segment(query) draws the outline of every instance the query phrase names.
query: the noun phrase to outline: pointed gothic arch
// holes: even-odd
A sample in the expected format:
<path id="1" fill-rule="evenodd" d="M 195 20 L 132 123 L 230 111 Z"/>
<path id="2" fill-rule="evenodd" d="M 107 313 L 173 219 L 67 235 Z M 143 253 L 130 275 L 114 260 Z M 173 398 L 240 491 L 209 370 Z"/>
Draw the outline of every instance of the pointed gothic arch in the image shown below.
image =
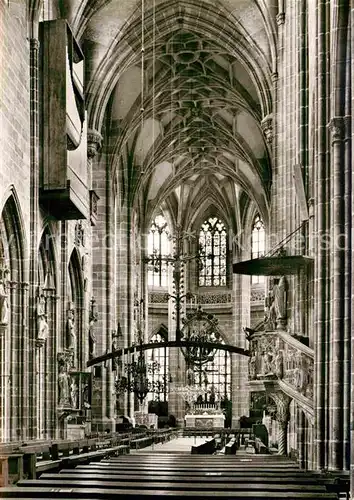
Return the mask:
<path id="1" fill-rule="evenodd" d="M 56 364 L 56 351 L 58 326 L 57 303 L 58 282 L 57 273 L 57 259 L 55 253 L 55 248 L 52 234 L 48 226 L 45 225 L 41 238 L 38 250 L 38 265 L 37 278 L 38 286 L 36 300 L 37 302 L 35 310 L 35 324 L 37 338 L 36 345 L 36 383 L 37 437 L 39 439 L 47 439 L 54 438 L 56 434 L 56 416 L 55 412 L 56 402 L 56 391 L 55 378 L 49 376 Z"/>
<path id="2" fill-rule="evenodd" d="M 84 282 L 80 255 L 76 248 L 72 252 L 69 262 L 68 269 L 68 299 L 65 337 L 64 342 L 65 347 L 72 347 L 74 350 L 74 368 L 80 369 L 83 365 L 83 349 L 84 345 L 83 332 L 84 296 Z M 73 335 L 71 339 L 69 337 Z"/>
<path id="3" fill-rule="evenodd" d="M 21 212 L 15 190 L 11 188 L 0 215 L 0 278 L 1 288 L 0 297 L 1 303 L 0 346 L 0 428 L 3 441 L 17 439 L 17 429 L 28 428 L 28 423 L 23 415 L 24 395 L 28 398 L 30 385 L 28 379 L 25 375 L 29 360 L 24 348 L 29 342 L 25 321 L 23 315 L 28 315 L 28 287 L 25 281 L 26 270 L 25 265 L 25 250 L 26 246 Z M 11 392 L 10 384 L 20 390 Z"/>

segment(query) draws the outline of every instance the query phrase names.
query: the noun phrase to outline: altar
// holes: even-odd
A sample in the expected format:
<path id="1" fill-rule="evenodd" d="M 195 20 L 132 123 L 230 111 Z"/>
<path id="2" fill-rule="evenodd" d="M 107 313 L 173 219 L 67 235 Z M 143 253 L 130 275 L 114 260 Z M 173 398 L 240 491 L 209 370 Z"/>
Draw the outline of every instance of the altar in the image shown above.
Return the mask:
<path id="1" fill-rule="evenodd" d="M 218 404 L 205 403 L 197 405 L 199 404 L 194 405 L 193 409 L 189 413 L 185 415 L 185 428 L 199 428 L 203 429 L 212 428 L 224 428 L 225 417 Z"/>
<path id="2" fill-rule="evenodd" d="M 199 428 L 203 429 L 212 428 L 223 428 L 224 426 L 225 417 L 222 413 L 220 414 L 201 414 L 185 415 L 185 428 Z"/>

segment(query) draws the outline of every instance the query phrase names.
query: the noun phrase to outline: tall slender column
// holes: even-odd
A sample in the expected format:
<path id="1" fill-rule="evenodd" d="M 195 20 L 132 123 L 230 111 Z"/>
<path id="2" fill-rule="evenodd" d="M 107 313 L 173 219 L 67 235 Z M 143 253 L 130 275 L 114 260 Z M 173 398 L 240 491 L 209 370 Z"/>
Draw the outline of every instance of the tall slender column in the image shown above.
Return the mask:
<path id="1" fill-rule="evenodd" d="M 352 185 L 351 174 L 352 176 L 352 168 L 351 157 L 352 153 L 351 132 L 351 73 L 350 69 L 351 59 L 351 48 L 350 50 L 351 37 L 348 36 L 347 44 L 348 48 L 346 66 L 346 115 L 344 119 L 345 123 L 344 154 L 345 177 L 344 206 L 344 232 L 346 235 L 344 279 L 345 286 L 344 311 L 344 353 L 343 360 L 344 364 L 343 383 L 343 468 L 349 471 L 350 465 L 350 406 L 351 402 L 350 389 L 351 353 L 351 325 L 352 317 L 351 298 L 352 276 L 352 260 L 351 256 L 352 242 L 352 220 L 351 207 Z"/>
<path id="2" fill-rule="evenodd" d="M 331 329 L 330 352 L 331 362 L 329 366 L 330 372 L 330 381 L 329 404 L 330 413 L 329 440 L 329 469 L 341 469 L 343 462 L 343 390 L 342 386 L 343 380 L 344 301 L 344 259 L 343 222 L 344 218 L 343 205 L 343 177 L 342 173 L 343 157 L 344 121 L 342 117 L 334 117 L 328 125 L 332 135 L 332 148 L 331 153 L 332 166 L 331 170 L 333 186 L 332 190 L 331 211 L 331 284 Z"/>
<path id="3" fill-rule="evenodd" d="M 328 384 L 326 373 L 328 330 L 327 326 L 328 314 L 327 300 L 328 296 L 328 283 L 327 270 L 328 266 L 327 253 L 324 243 L 329 221 L 327 184 L 329 180 L 327 157 L 327 108 L 326 103 L 327 81 L 327 58 L 326 54 L 327 42 L 327 0 L 317 0 L 316 16 L 317 22 L 317 62 L 316 115 L 316 153 L 314 159 L 314 183 L 316 187 L 315 200 L 315 233 L 316 238 L 315 251 L 315 298 L 314 318 L 315 322 L 315 346 L 314 394 L 315 416 L 315 432 L 314 436 L 316 453 L 315 462 L 315 467 L 321 469 L 326 467 L 327 463 L 326 430 L 328 426 L 326 404 L 327 404 Z"/>

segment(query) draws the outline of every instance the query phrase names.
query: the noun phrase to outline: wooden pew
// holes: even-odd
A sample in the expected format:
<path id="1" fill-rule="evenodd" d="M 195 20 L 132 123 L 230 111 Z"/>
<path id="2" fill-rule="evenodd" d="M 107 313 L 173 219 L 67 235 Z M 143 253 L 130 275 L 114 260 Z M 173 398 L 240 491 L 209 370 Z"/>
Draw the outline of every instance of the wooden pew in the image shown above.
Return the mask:
<path id="1" fill-rule="evenodd" d="M 214 496 L 250 499 L 268 498 L 277 499 L 284 498 L 297 500 L 304 499 L 320 500 L 337 498 L 337 494 L 327 492 L 327 484 L 311 473 L 300 471 L 296 464 L 288 461 L 289 468 L 285 468 L 286 460 L 275 458 L 264 465 L 258 459 L 253 463 L 244 465 L 236 456 L 209 456 L 185 455 L 161 456 L 147 455 L 119 457 L 86 466 L 80 465 L 73 469 L 69 469 L 57 474 L 50 473 L 44 474 L 40 480 L 22 480 L 12 490 L 0 489 L 0 498 L 71 498 L 84 500 L 95 499 L 137 498 L 141 499 L 154 497 L 195 498 L 201 496 Z"/>
<path id="2" fill-rule="evenodd" d="M 205 443 L 201 443 L 200 445 L 195 445 L 191 447 L 191 454 L 212 454 L 215 452 L 216 448 L 216 443 L 215 438 L 210 438 L 205 441 Z"/>
<path id="3" fill-rule="evenodd" d="M 33 499 L 49 499 L 58 498 L 68 500 L 68 498 L 84 500 L 93 499 L 98 500 L 112 499 L 112 500 L 129 498 L 141 500 L 146 499 L 151 499 L 155 497 L 166 498 L 177 498 L 215 497 L 215 491 L 167 491 L 163 490 L 127 489 L 121 489 L 85 488 L 72 488 L 60 487 L 56 488 L 48 487 L 39 487 L 14 487 L 0 488 L 0 498 L 15 498 L 16 500 Z M 337 500 L 337 495 L 329 493 L 297 492 L 292 492 L 291 496 L 291 500 Z M 251 500 L 270 499 L 268 492 L 260 491 L 232 491 L 232 498 L 246 499 Z M 273 491 L 271 497 L 272 500 L 283 499 L 289 499 L 289 493 L 282 491 Z M 221 490 L 217 492 L 217 496 L 223 498 L 230 498 L 230 492 Z"/>
<path id="4" fill-rule="evenodd" d="M 130 445 L 131 449 L 139 449 L 147 447 L 153 444 L 153 437 L 151 436 L 147 436 L 149 437 L 142 437 L 137 439 L 131 440 Z"/>
<path id="5" fill-rule="evenodd" d="M 40 487 L 63 488 L 101 488 L 106 490 L 111 489 L 115 491 L 124 490 L 136 490 L 138 486 L 145 490 L 158 491 L 156 490 L 171 491 L 185 491 L 186 489 L 190 492 L 208 492 L 212 491 L 217 494 L 221 491 L 235 492 L 256 491 L 266 491 L 271 498 L 273 492 L 286 491 L 291 494 L 294 492 L 326 493 L 326 486 L 315 484 L 307 484 L 289 483 L 285 484 L 260 482 L 262 483 L 250 482 L 246 483 L 234 482 L 208 482 L 202 481 L 196 482 L 192 482 L 187 485 L 183 482 L 160 481 L 162 482 L 140 480 L 140 482 L 123 480 L 99 480 L 95 478 L 88 477 L 79 479 L 75 477 L 72 479 L 63 479 L 59 477 L 55 479 L 22 480 L 18 483 L 18 487 Z"/>
<path id="6" fill-rule="evenodd" d="M 234 438 L 233 437 L 225 446 L 225 455 L 235 455 L 235 454 L 237 450 L 237 440 Z"/>
<path id="7" fill-rule="evenodd" d="M 127 474 L 105 473 L 95 473 L 85 474 L 81 473 L 75 469 L 65 471 L 61 471 L 58 479 L 58 474 L 46 473 L 41 476 L 41 479 L 50 480 L 70 481 L 81 480 L 108 481 L 115 482 L 124 481 L 137 483 L 154 482 L 158 483 L 165 482 L 175 483 L 176 482 L 184 484 L 205 482 L 203 483 L 234 483 L 248 485 L 251 479 L 243 475 L 217 476 L 208 476 L 204 474 L 195 474 L 194 476 L 174 475 L 163 475 L 158 472 L 154 473 L 145 472 L 142 470 L 132 474 Z M 319 478 L 313 477 L 289 476 L 285 477 L 273 476 L 258 477 L 254 476 L 251 482 L 265 484 L 265 485 L 274 483 L 279 484 L 323 485 L 334 484 L 335 479 L 319 481 Z"/>

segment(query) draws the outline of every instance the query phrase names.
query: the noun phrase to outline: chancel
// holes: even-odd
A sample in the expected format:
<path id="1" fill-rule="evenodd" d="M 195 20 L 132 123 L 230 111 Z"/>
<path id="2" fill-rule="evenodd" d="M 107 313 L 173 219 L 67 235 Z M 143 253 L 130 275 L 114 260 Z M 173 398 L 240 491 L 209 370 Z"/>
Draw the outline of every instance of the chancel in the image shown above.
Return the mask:
<path id="1" fill-rule="evenodd" d="M 354 338 L 352 331 L 354 308 L 352 230 L 354 209 L 352 134 L 354 9 L 349 1 L 339 0 L 0 0 L 0 498 L 94 498 L 224 496 L 229 498 L 354 499 Z"/>

